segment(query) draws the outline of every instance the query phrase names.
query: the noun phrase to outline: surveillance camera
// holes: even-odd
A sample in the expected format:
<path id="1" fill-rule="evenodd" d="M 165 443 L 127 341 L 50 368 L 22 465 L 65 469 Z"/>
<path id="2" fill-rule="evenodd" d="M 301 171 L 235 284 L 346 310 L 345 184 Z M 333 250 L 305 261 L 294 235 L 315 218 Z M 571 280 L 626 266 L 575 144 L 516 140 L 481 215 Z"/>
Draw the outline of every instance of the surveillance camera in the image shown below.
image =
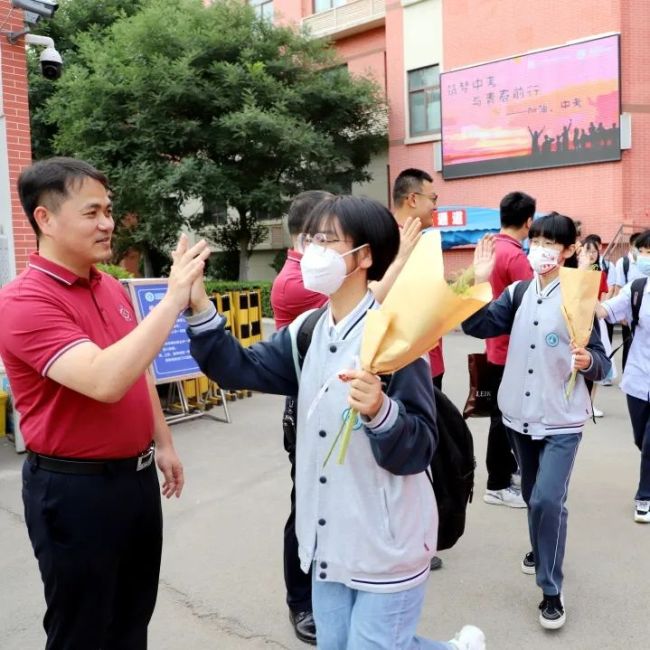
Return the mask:
<path id="1" fill-rule="evenodd" d="M 18 8 L 42 18 L 52 18 L 58 7 L 58 3 L 52 0 L 12 0 L 12 5 L 14 8 Z"/>
<path id="2" fill-rule="evenodd" d="M 55 49 L 54 42 L 51 38 L 43 36 L 28 33 L 25 38 L 25 42 L 30 45 L 37 45 L 45 47 L 40 56 L 40 61 L 41 73 L 46 79 L 53 80 L 60 78 L 63 66 L 63 60 L 59 52 Z"/>
<path id="3" fill-rule="evenodd" d="M 59 52 L 53 47 L 48 47 L 40 54 L 40 62 L 41 72 L 44 77 L 49 80 L 55 80 L 61 77 L 63 65 L 63 61 Z"/>

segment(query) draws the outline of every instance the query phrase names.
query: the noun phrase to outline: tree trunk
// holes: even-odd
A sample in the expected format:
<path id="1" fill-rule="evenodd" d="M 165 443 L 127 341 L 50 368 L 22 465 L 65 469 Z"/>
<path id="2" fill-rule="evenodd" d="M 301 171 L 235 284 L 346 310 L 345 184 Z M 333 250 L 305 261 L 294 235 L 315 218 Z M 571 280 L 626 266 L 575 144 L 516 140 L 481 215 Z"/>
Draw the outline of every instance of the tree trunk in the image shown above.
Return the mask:
<path id="1" fill-rule="evenodd" d="M 249 263 L 249 254 L 248 250 L 249 240 L 248 238 L 243 238 L 239 240 L 239 281 L 248 281 Z"/>
<path id="2" fill-rule="evenodd" d="M 143 275 L 145 278 L 149 278 L 153 277 L 153 267 L 150 254 L 148 248 L 144 247 L 142 250 Z"/>

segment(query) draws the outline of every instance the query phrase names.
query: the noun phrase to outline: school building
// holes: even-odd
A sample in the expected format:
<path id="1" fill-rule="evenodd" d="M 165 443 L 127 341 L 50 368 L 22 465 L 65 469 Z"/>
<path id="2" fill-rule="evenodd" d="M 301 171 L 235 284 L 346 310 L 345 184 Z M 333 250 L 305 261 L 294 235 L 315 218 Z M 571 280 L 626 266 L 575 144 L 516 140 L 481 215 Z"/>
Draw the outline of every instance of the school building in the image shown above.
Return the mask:
<path id="1" fill-rule="evenodd" d="M 648 0 L 545 0 L 315 0 L 248 0 L 263 17 L 277 22 L 308 28 L 314 37 L 331 39 L 351 74 L 372 75 L 385 91 L 389 107 L 389 130 L 386 151 L 372 161 L 373 181 L 353 189 L 389 204 L 392 180 L 405 167 L 420 167 L 434 175 L 444 234 L 460 243 L 498 225 L 497 207 L 502 196 L 511 190 L 522 190 L 538 198 L 538 212 L 557 210 L 583 222 L 583 234 L 597 232 L 609 243 L 631 232 L 650 225 L 650 7 Z M 617 122 L 622 150 L 616 160 L 456 178 L 442 178 L 441 96 L 447 72 L 612 34 L 620 35 L 620 118 Z M 0 36 L 0 284 L 22 270 L 35 241 L 22 212 L 15 191 L 16 177 L 31 158 L 24 44 L 11 44 L 5 36 Z M 273 273 L 268 264 L 287 241 L 278 222 L 269 223 L 269 238 L 251 258 L 251 278 L 266 279 Z M 0 0 L 0 23 L 3 31 L 20 31 L 23 25 L 22 10 L 11 11 L 11 0 Z M 459 247 L 445 252 L 448 273 L 468 265 L 472 247 Z M 566 157 L 579 145 L 579 138 L 564 148 Z M 474 95 L 473 101 L 490 102 L 490 94 Z M 509 86 L 508 92 L 513 98 L 519 90 Z M 490 75 L 483 75 L 481 83 L 489 85 Z M 583 154 L 593 145 L 583 145 Z"/>
<path id="2" fill-rule="evenodd" d="M 503 194 L 520 189 L 537 198 L 539 213 L 556 210 L 581 221 L 583 234 L 597 232 L 607 243 L 637 228 L 650 227 L 650 4 L 645 0 L 546 0 L 348 0 L 250 0 L 262 14 L 280 22 L 306 26 L 315 37 L 331 39 L 351 74 L 371 74 L 386 92 L 389 106 L 389 133 L 386 154 L 377 157 L 372 165 L 373 181 L 368 187 L 354 189 L 388 203 L 390 183 L 405 167 L 420 167 L 433 175 L 444 223 L 458 207 L 464 211 L 461 229 L 481 231 L 488 223 L 499 223 L 496 211 Z M 621 160 L 445 180 L 441 172 L 441 73 L 605 35 L 620 34 L 620 98 L 622 154 Z M 445 252 L 447 272 L 468 265 L 471 251 L 463 248 Z M 453 225 L 445 230 L 453 236 Z"/>

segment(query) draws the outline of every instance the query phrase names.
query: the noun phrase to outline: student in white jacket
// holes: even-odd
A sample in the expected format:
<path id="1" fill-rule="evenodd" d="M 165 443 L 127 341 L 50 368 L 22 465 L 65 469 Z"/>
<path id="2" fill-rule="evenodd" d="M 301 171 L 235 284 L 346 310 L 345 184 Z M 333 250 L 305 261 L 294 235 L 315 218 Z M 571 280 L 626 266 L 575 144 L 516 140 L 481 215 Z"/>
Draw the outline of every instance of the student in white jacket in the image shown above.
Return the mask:
<path id="1" fill-rule="evenodd" d="M 565 506 L 570 478 L 585 422 L 592 414 L 589 392 L 584 379 L 599 380 L 607 375 L 610 365 L 601 342 L 598 327 L 593 329 L 590 341 L 584 349 L 572 345 L 562 314 L 559 269 L 575 252 L 576 228 L 570 218 L 555 212 L 534 221 L 529 232 L 530 246 L 529 260 L 536 276 L 523 295 L 518 309 L 513 301 L 516 283 L 505 289 L 502 295 L 463 323 L 463 331 L 480 339 L 508 333 L 511 337 L 502 381 L 498 394 L 498 403 L 504 423 L 515 446 L 521 471 L 522 495 L 528 507 L 529 533 L 532 549 L 523 559 L 522 571 L 536 575 L 536 580 L 543 593 L 539 616 L 540 624 L 548 630 L 564 626 L 566 614 L 562 597 L 563 576 L 562 567 L 566 541 L 568 512 Z M 476 283 L 486 280 L 493 263 L 493 243 L 488 239 L 480 243 L 475 254 Z M 567 383 L 574 367 L 580 371 L 571 396 L 566 395 Z"/>
<path id="2" fill-rule="evenodd" d="M 191 300 L 192 316 L 188 317 L 191 350 L 204 372 L 225 388 L 249 388 L 275 394 L 298 396 L 296 459 L 296 527 L 302 570 L 313 569 L 312 605 L 320 650 L 390 650 L 419 648 L 423 650 L 485 650 L 485 637 L 478 628 L 466 625 L 452 642 L 433 641 L 416 636 L 432 556 L 436 552 L 437 518 L 435 498 L 426 474 L 437 442 L 434 399 L 428 363 L 422 357 L 391 376 L 385 393 L 378 376 L 355 368 L 367 311 L 378 306 L 368 288 L 368 281 L 381 279 L 398 251 L 400 232 L 390 212 L 376 201 L 343 195 L 320 203 L 305 224 L 305 253 L 300 263 L 305 287 L 331 296 L 327 308 L 317 323 L 301 370 L 297 361 L 296 335 L 308 312 L 263 342 L 244 349 L 224 328 L 225 319 L 215 313 L 201 282 L 194 285 Z M 324 460 L 350 407 L 360 412 L 344 464 Z"/>

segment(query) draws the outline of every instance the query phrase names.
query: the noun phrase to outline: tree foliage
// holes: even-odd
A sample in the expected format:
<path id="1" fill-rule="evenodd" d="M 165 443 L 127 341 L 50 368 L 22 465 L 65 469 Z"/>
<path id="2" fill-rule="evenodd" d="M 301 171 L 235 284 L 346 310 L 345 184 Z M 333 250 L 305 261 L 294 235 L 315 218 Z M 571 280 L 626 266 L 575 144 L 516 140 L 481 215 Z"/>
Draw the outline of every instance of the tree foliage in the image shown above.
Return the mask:
<path id="1" fill-rule="evenodd" d="M 36 33 L 53 38 L 56 48 L 62 55 L 64 62 L 64 69 L 71 65 L 83 65 L 83 59 L 78 56 L 77 40 L 83 34 L 95 39 L 101 39 L 112 24 L 116 21 L 134 14 L 140 9 L 142 2 L 138 0 L 68 0 L 61 3 L 54 20 L 39 22 Z M 52 124 L 48 114 L 47 101 L 57 90 L 58 82 L 46 79 L 40 74 L 39 56 L 41 52 L 33 47 L 28 53 L 29 94 L 32 149 L 34 159 L 42 159 L 54 155 L 53 140 L 56 133 L 56 126 Z"/>
<path id="2" fill-rule="evenodd" d="M 379 89 L 372 80 L 352 77 L 336 60 L 333 50 L 325 43 L 286 27 L 278 27 L 256 17 L 251 8 L 235 0 L 224 0 L 205 8 L 201 0 L 145 0 L 139 12 L 114 22 L 101 38 L 92 30 L 80 34 L 73 40 L 78 53 L 47 104 L 48 119 L 55 129 L 54 146 L 57 152 L 86 158 L 108 173 L 114 187 L 118 211 L 138 215 L 124 230 L 128 244 L 165 246 L 174 236 L 183 222 L 200 232 L 216 233 L 228 245 L 237 244 L 240 252 L 240 278 L 246 279 L 247 257 L 260 238 L 259 217 L 282 214 L 289 199 L 302 189 L 319 188 L 348 192 L 352 183 L 369 179 L 366 167 L 372 155 L 385 146 L 385 109 Z M 197 198 L 202 207 L 181 218 L 181 208 Z M 225 206 L 230 219 L 222 221 Z"/>

